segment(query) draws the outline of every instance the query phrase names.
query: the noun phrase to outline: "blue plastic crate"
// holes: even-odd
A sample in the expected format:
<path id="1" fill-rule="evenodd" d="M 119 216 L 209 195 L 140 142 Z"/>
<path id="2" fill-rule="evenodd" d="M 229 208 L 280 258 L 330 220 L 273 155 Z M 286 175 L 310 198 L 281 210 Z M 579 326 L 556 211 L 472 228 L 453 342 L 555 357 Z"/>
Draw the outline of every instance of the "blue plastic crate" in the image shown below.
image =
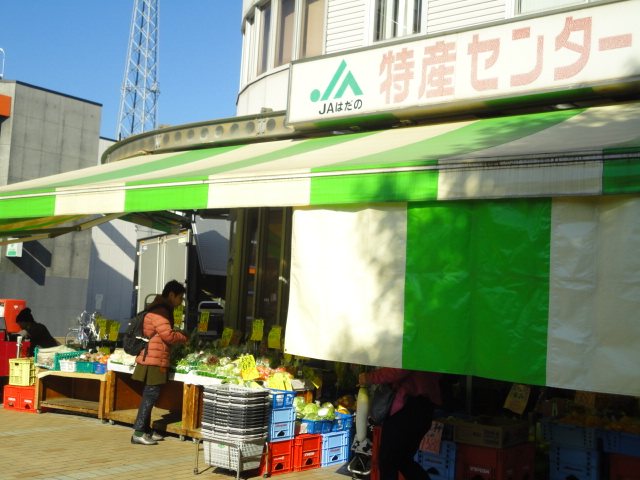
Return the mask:
<path id="1" fill-rule="evenodd" d="M 333 421 L 329 420 L 313 420 L 301 419 L 302 429 L 303 432 L 309 434 L 323 434 L 330 433 L 333 427 Z"/>
<path id="2" fill-rule="evenodd" d="M 601 437 L 601 430 L 594 428 L 575 425 L 564 424 L 548 421 L 542 423 L 543 436 L 546 441 L 554 445 L 558 446 L 591 450 L 598 448 L 598 443 Z"/>
<path id="3" fill-rule="evenodd" d="M 558 466 L 570 466 L 577 467 L 588 470 L 593 467 L 597 470 L 599 470 L 601 462 L 601 455 L 598 450 L 586 449 L 582 449 L 563 447 L 552 445 L 549 450 L 549 457 L 550 463 L 554 463 Z"/>
<path id="4" fill-rule="evenodd" d="M 295 392 L 293 391 L 273 389 L 269 389 L 272 402 L 272 409 L 278 409 L 289 408 L 293 406 L 293 400 L 295 396 Z"/>
<path id="5" fill-rule="evenodd" d="M 640 435 L 624 432 L 605 430 L 603 433 L 603 450 L 608 453 L 614 453 L 636 457 L 640 457 Z"/>
<path id="6" fill-rule="evenodd" d="M 422 451 L 418 451 L 414 458 L 430 476 L 433 479 L 440 479 L 453 480 L 455 476 L 456 448 L 456 444 L 450 440 L 441 442 L 440 454 L 434 454 L 430 452 Z"/>
<path id="7" fill-rule="evenodd" d="M 574 480 L 602 480 L 599 469 L 594 467 L 590 468 L 582 468 L 577 466 L 565 465 L 559 465 L 554 462 L 550 462 L 550 473 L 549 480 L 565 480 L 569 479 Z"/>
<path id="8" fill-rule="evenodd" d="M 353 414 L 344 414 L 336 411 L 335 415 L 335 419 L 332 424 L 332 432 L 345 431 L 351 430 L 353 425 Z"/>
<path id="9" fill-rule="evenodd" d="M 350 436 L 350 432 L 347 431 L 343 432 L 336 432 L 326 433 L 322 435 L 322 448 L 332 448 L 340 446 L 349 446 Z"/>
<path id="10" fill-rule="evenodd" d="M 290 422 L 295 421 L 296 413 L 294 408 L 287 408 L 283 409 L 277 409 L 271 411 L 271 423 Z"/>
<path id="11" fill-rule="evenodd" d="M 268 442 L 276 442 L 280 441 L 289 440 L 294 437 L 295 429 L 295 421 L 286 421 L 284 422 L 280 422 L 270 423 L 269 431 Z"/>
<path id="12" fill-rule="evenodd" d="M 322 435 L 322 443 L 321 466 L 323 467 L 349 461 L 349 451 L 350 431 L 345 431 L 343 432 L 338 432 L 326 433 Z"/>

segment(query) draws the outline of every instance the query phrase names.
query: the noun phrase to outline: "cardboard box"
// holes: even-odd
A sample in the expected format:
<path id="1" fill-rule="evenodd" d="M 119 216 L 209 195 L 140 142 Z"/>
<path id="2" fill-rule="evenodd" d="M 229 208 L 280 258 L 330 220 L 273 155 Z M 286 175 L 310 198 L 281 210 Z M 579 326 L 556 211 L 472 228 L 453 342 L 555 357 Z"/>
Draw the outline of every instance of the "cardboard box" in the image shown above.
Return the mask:
<path id="1" fill-rule="evenodd" d="M 529 433 L 529 425 L 527 421 L 517 420 L 495 417 L 477 417 L 472 419 L 449 419 L 445 422 L 453 426 L 453 440 L 458 443 L 496 448 L 502 448 L 520 444 L 528 441 Z"/>

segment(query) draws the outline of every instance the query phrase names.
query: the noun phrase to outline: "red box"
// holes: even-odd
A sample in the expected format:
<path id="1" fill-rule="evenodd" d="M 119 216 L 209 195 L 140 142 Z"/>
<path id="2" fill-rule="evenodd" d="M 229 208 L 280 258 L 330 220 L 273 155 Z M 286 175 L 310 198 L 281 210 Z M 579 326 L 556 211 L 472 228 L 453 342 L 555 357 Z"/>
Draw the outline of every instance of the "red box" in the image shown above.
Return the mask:
<path id="1" fill-rule="evenodd" d="M 370 480 L 380 480 L 380 475 L 378 461 L 379 452 L 380 448 L 381 436 L 381 427 L 376 425 L 373 429 L 371 457 L 371 467 Z M 405 480 L 404 476 L 400 472 L 398 475 L 398 480 Z"/>
<path id="2" fill-rule="evenodd" d="M 21 386 L 7 385 L 4 387 L 3 398 L 3 405 L 5 409 L 10 409 L 19 411 L 36 413 L 35 394 L 35 386 Z"/>
<path id="3" fill-rule="evenodd" d="M 17 333 L 21 331 L 20 327 L 16 321 L 17 316 L 20 311 L 26 308 L 26 301 L 18 299 L 0 299 L 0 318 L 4 319 L 5 326 L 4 327 L 8 333 Z"/>
<path id="4" fill-rule="evenodd" d="M 494 448 L 463 444 L 457 444 L 455 476 L 455 480 L 530 480 L 534 478 L 535 447 L 534 443 L 526 443 L 506 448 Z"/>
<path id="5" fill-rule="evenodd" d="M 302 471 L 317 468 L 319 468 L 321 464 L 322 440 L 322 434 L 304 434 L 294 437 L 293 456 L 293 471 Z"/>
<path id="6" fill-rule="evenodd" d="M 609 454 L 609 480 L 640 480 L 640 457 L 616 454 Z"/>
<path id="7" fill-rule="evenodd" d="M 284 473 L 288 473 L 292 471 L 293 440 L 285 440 L 287 441 L 271 442 L 268 443 L 268 454 L 266 460 L 266 469 L 264 462 L 260 468 L 260 473 L 263 475 L 275 475 Z"/>

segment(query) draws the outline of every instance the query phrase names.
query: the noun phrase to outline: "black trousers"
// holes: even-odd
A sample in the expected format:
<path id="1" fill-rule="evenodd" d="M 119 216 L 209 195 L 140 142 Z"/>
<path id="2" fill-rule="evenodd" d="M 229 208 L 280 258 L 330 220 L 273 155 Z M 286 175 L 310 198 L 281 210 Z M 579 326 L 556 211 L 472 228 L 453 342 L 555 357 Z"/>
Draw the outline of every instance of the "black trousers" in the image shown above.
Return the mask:
<path id="1" fill-rule="evenodd" d="M 160 395 L 161 391 L 162 385 L 145 385 L 134 426 L 135 432 L 151 433 L 151 418 L 152 410 Z"/>
<path id="2" fill-rule="evenodd" d="M 404 408 L 386 419 L 383 424 L 379 456 L 380 480 L 398 480 L 398 472 L 402 473 L 406 480 L 429 480 L 429 474 L 413 459 L 425 434 L 430 428 L 434 409 L 432 402 L 427 397 L 408 397 Z"/>

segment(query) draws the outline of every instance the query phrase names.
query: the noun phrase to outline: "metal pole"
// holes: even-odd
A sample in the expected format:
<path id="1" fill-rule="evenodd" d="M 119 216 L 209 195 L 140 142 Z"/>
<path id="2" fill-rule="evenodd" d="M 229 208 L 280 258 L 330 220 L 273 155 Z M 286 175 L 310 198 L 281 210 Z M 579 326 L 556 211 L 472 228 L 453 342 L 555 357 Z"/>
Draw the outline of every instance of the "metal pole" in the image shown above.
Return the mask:
<path id="1" fill-rule="evenodd" d="M 0 50 L 0 80 L 2 80 L 4 75 L 5 54 L 4 50 L 1 47 Z"/>

